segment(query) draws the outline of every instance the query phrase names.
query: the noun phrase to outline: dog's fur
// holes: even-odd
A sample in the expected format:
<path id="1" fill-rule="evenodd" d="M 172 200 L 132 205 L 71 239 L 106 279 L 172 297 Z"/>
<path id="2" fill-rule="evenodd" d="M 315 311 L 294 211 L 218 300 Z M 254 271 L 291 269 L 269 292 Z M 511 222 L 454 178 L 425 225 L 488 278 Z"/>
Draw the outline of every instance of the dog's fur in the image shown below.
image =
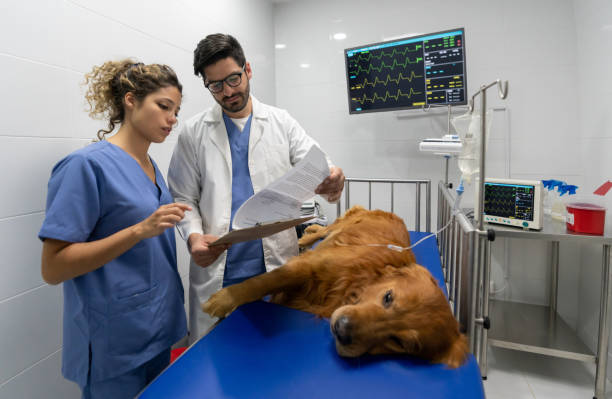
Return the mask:
<path id="1" fill-rule="evenodd" d="M 438 363 L 443 363 L 453 368 L 463 364 L 467 353 L 467 342 L 453 316 L 446 298 L 436 281 L 424 267 L 416 264 L 412 250 L 398 251 L 387 248 L 386 243 L 406 248 L 410 245 L 409 234 L 403 221 L 394 214 L 378 210 L 368 211 L 361 207 L 354 207 L 328 227 L 314 225 L 307 228 L 299 244 L 308 247 L 323 237 L 323 240 L 315 248 L 293 258 L 280 268 L 225 288 L 214 294 L 201 308 L 212 316 L 225 317 L 239 306 L 271 294 L 273 302 L 326 317 L 331 317 L 330 322 L 338 353 L 343 356 L 354 357 L 365 353 L 378 354 L 407 353 Z M 367 244 L 385 244 L 371 247 Z"/>

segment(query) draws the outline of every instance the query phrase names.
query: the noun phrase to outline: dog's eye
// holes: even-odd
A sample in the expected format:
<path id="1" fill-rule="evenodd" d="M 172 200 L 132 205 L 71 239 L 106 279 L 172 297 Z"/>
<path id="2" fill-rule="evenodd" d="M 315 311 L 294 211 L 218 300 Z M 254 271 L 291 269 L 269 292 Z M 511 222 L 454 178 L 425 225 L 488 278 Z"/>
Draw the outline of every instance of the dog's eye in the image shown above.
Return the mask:
<path id="1" fill-rule="evenodd" d="M 393 300 L 393 295 L 392 290 L 390 290 L 386 292 L 383 298 L 383 306 L 386 308 L 390 306 L 392 304 Z"/>
<path id="2" fill-rule="evenodd" d="M 389 337 L 389 339 L 393 344 L 394 345 L 400 348 L 403 348 L 403 344 L 401 340 L 396 336 L 393 335 Z"/>

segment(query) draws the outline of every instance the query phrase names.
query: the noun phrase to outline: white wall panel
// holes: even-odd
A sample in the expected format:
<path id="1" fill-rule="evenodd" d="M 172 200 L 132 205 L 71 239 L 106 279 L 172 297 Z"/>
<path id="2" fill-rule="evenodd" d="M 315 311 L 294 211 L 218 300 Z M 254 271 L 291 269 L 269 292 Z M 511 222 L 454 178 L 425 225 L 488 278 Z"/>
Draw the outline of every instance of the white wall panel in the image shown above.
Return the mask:
<path id="1" fill-rule="evenodd" d="M 588 195 L 602 183 L 612 179 L 611 173 L 610 148 L 612 148 L 612 95 L 612 78 L 610 72 L 612 64 L 612 3 L 606 0 L 597 0 L 579 1 L 573 0 L 573 5 L 576 21 L 578 68 L 577 78 L 580 83 L 577 93 L 579 121 L 577 135 L 580 139 L 579 148 L 574 151 L 579 152 L 584 164 L 584 181 L 579 191 L 580 195 Z M 601 246 L 586 246 L 581 250 L 578 299 L 579 305 L 578 323 L 580 336 L 594 351 L 597 347 L 595 339 L 598 327 L 600 289 L 602 278 L 600 267 L 602 257 Z M 606 221 L 606 234 L 612 234 L 612 193 L 608 193 L 606 197 L 602 199 L 607 206 Z M 612 368 L 608 368 L 608 377 L 612 377 Z M 612 361 L 609 353 L 608 364 Z"/>
<path id="2" fill-rule="evenodd" d="M 0 24 L 3 33 L 0 37 L 0 53 L 5 53 L 57 66 L 63 66 L 70 51 L 69 47 L 57 44 L 64 43 L 65 36 L 62 22 L 65 20 L 64 9 L 64 1 L 60 0 L 39 1 L 33 0 L 5 0 L 0 5 Z M 31 75 L 24 75 L 32 78 L 36 77 Z"/>
<path id="3" fill-rule="evenodd" d="M 0 268 L 5 276 L 0 280 L 0 302 L 20 293 L 45 284 L 42 279 L 40 267 L 42 245 L 37 236 L 44 218 L 44 212 L 34 214 L 6 219 L 0 219 L 0 240 L 3 244 L 3 250 L 0 259 Z"/>
<path id="4" fill-rule="evenodd" d="M 46 202 L 47 184 L 53 167 L 62 157 L 86 144 L 86 140 L 70 139 L 64 139 L 4 137 L 0 136 L 0 157 L 2 169 L 12 173 L 4 173 L 0 175 L 0 186 L 4 188 L 3 205 L 0 209 L 0 219 L 12 216 L 44 211 Z"/>
<path id="5" fill-rule="evenodd" d="M 186 55 L 186 51 L 166 42 L 162 42 L 147 33 L 113 19 L 79 6 L 68 1 L 65 8 L 66 20 L 71 22 L 65 26 L 65 40 L 71 50 L 68 57 L 69 68 L 84 72 L 89 71 L 93 65 L 97 65 L 109 59 L 119 59 L 127 57 L 132 57 L 147 63 L 160 62 L 171 64 L 171 59 L 178 59 Z"/>
<path id="6" fill-rule="evenodd" d="M 117 0 L 106 1 L 102 2 L 93 0 L 67 0 L 71 5 L 79 7 L 98 15 L 150 36 L 160 42 L 164 42 L 172 46 L 186 50 L 191 48 L 191 31 L 200 24 L 199 15 L 185 12 L 178 7 L 177 3 L 157 0 L 149 1 L 145 4 L 141 2 L 128 2 Z M 180 26 L 186 29 L 171 29 Z"/>
<path id="7" fill-rule="evenodd" d="M 62 351 L 60 350 L 16 376 L 5 384 L 0 386 L 0 399 L 7 399 L 26 398 L 30 399 L 39 398 L 50 398 L 77 399 L 81 397 L 81 391 L 75 383 L 65 380 L 61 374 L 61 361 Z"/>
<path id="8" fill-rule="evenodd" d="M 0 360 L 0 385 L 31 365 L 58 350 L 62 344 L 61 336 L 62 328 L 62 287 L 45 285 L 28 293 L 0 302 L 0 327 Z"/>
<path id="9" fill-rule="evenodd" d="M 69 120 L 71 113 L 69 103 L 68 87 L 72 86 L 73 78 L 77 73 L 63 69 L 6 55 L 0 55 L 0 68 L 3 72 L 0 76 L 0 82 L 5 93 L 10 93 L 3 105 L 4 122 L 0 128 L 0 135 L 52 137 L 70 137 L 66 130 L 66 124 Z M 61 106 L 53 106 L 53 104 L 61 104 Z"/>

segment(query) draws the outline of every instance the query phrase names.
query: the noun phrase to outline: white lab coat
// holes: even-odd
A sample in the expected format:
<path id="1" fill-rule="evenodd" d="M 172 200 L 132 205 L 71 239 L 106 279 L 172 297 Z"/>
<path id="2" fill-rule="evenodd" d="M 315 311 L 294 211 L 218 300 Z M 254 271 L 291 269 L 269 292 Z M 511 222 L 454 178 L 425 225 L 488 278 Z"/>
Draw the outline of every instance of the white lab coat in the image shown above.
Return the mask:
<path id="1" fill-rule="evenodd" d="M 209 234 L 221 236 L 229 232 L 232 200 L 232 161 L 228 138 L 220 106 L 216 104 L 211 108 L 196 115 L 183 124 L 170 164 L 168 175 L 168 186 L 176 202 L 189 204 L 192 208 L 178 225 L 179 232 L 186 241 L 191 233 Z M 295 164 L 304 157 L 313 144 L 319 146 L 286 111 L 261 103 L 251 96 L 253 108 L 249 144 L 249 156 L 248 165 L 255 194 L 288 171 Z M 206 333 L 216 320 L 201 311 L 200 305 L 222 287 L 227 250 L 213 264 L 204 268 L 197 265 L 191 259 L 189 282 L 189 312 L 190 344 Z M 290 229 L 263 239 L 264 260 L 267 272 L 276 268 L 298 253 L 297 236 L 294 229 Z"/>

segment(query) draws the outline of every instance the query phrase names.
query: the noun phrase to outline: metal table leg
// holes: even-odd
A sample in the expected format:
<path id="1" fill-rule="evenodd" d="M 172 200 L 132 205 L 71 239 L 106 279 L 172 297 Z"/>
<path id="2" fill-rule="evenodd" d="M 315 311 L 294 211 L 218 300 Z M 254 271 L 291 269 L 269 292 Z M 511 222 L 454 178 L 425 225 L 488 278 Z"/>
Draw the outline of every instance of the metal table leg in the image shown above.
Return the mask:
<path id="1" fill-rule="evenodd" d="M 602 282 L 599 327 L 597 356 L 595 388 L 595 398 L 604 399 L 605 395 L 606 372 L 608 356 L 608 346 L 610 331 L 610 310 L 612 307 L 612 297 L 610 294 L 610 289 L 612 281 L 612 275 L 610 269 L 610 245 L 603 245 L 602 273 Z"/>
<path id="2" fill-rule="evenodd" d="M 558 291 L 559 269 L 559 241 L 552 241 L 551 268 L 551 277 L 550 296 L 549 300 L 550 306 L 550 325 L 553 326 L 554 324 L 554 320 L 556 317 L 557 311 Z"/>
<path id="3" fill-rule="evenodd" d="M 491 242 L 483 238 L 484 246 L 483 290 L 483 314 L 482 312 L 483 324 L 481 330 L 481 343 L 482 347 L 481 352 L 481 357 L 482 361 L 481 365 L 481 375 L 483 379 L 487 379 L 488 369 L 488 326 L 486 321 L 489 317 L 489 303 L 491 272 Z"/>

